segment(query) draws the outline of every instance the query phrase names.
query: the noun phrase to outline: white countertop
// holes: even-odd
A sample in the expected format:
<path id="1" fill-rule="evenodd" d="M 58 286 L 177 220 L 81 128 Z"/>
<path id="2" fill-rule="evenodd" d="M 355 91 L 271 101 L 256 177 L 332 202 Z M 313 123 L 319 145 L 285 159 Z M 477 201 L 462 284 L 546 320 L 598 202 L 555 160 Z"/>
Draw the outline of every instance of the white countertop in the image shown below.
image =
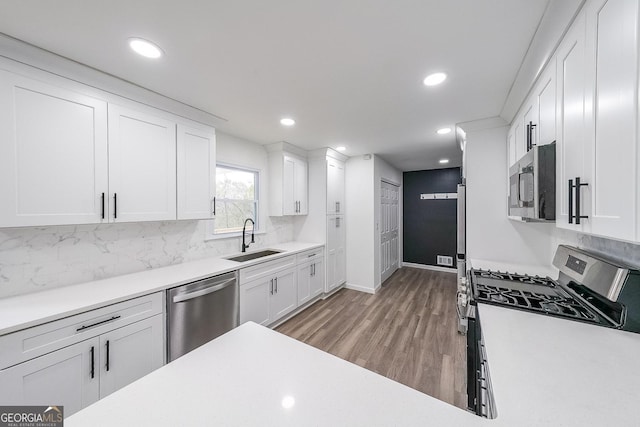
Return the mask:
<path id="1" fill-rule="evenodd" d="M 247 323 L 167 365 L 66 419 L 65 426 L 201 426 L 205 425 L 238 426 L 457 426 L 486 425 L 488 421 L 372 372 L 254 323 Z M 296 402 L 288 409 L 283 407 L 283 401 L 289 395 Z"/>
<path id="2" fill-rule="evenodd" d="M 558 279 L 558 270 L 552 266 L 519 264 L 500 262 L 491 260 L 477 259 L 470 259 L 467 268 L 490 270 L 531 275 L 536 275 L 544 277 L 548 277 L 554 279 Z"/>
<path id="3" fill-rule="evenodd" d="M 479 304 L 479 311 L 498 416 L 494 425 L 546 426 L 640 426 L 640 334 L 636 334 L 538 314 L 484 304 Z"/>
<path id="4" fill-rule="evenodd" d="M 76 285 L 62 287 L 46 291 L 0 299 L 0 336 L 33 326 L 129 299 L 159 291 L 215 275 L 235 270 L 323 246 L 324 244 L 296 242 L 288 242 L 255 250 L 273 249 L 283 251 L 282 253 L 240 263 L 221 258 L 207 258 L 166 267 L 149 270 Z M 234 253 L 224 257 L 234 256 Z"/>
<path id="5" fill-rule="evenodd" d="M 175 426 L 215 425 L 270 426 L 292 425 L 299 426 L 474 426 L 478 425 L 502 427 L 523 426 L 638 426 L 640 421 L 640 364 L 636 361 L 640 350 L 640 335 L 506 308 L 480 304 L 479 308 L 498 416 L 495 420 L 484 419 L 273 331 L 252 323 L 245 324 L 122 389 L 65 420 L 67 426 Z M 288 410 L 281 405 L 286 396 L 292 396 L 296 403 Z"/>

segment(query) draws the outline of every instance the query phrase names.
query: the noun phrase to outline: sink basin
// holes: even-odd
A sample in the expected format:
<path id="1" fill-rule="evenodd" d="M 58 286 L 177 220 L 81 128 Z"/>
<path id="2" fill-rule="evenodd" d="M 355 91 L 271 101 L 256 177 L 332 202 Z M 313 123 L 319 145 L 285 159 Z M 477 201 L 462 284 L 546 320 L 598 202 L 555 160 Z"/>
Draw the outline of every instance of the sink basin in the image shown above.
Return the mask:
<path id="1" fill-rule="evenodd" d="M 267 256 L 277 254 L 283 251 L 271 250 L 264 250 L 262 251 L 255 252 L 227 258 L 225 259 L 238 262 L 243 262 Z"/>

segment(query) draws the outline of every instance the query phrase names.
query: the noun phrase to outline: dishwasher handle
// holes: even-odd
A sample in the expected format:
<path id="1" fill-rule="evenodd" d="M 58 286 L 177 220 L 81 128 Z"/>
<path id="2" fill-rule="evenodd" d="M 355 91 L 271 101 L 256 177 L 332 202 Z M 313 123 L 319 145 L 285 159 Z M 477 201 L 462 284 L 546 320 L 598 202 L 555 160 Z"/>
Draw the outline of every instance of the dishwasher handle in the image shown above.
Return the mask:
<path id="1" fill-rule="evenodd" d="M 217 285 L 202 289 L 194 292 L 183 294 L 177 295 L 173 297 L 173 303 L 177 303 L 182 302 L 205 295 L 211 293 L 221 290 L 227 287 L 236 282 L 236 278 L 232 278 L 221 283 Z"/>

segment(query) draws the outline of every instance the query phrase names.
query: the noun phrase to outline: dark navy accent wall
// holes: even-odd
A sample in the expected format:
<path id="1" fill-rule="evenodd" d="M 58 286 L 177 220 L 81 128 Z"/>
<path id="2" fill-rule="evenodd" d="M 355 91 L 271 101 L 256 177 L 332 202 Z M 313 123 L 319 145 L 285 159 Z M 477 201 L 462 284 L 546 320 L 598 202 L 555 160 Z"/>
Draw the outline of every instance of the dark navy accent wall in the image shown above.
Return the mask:
<path id="1" fill-rule="evenodd" d="M 437 255 L 452 256 L 455 268 L 457 245 L 457 200 L 421 200 L 420 195 L 424 193 L 457 193 L 457 185 L 461 182 L 460 168 L 447 168 L 403 173 L 403 262 L 437 266 Z"/>

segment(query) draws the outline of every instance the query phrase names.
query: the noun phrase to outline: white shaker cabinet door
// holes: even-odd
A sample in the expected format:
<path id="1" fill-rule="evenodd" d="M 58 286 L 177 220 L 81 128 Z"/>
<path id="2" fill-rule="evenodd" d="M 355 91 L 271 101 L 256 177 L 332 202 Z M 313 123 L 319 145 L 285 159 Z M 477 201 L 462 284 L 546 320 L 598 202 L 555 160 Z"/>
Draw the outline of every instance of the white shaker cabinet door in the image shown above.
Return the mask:
<path id="1" fill-rule="evenodd" d="M 537 114 L 537 125 L 534 130 L 535 142 L 538 145 L 545 145 L 556 141 L 556 60 L 554 56 L 550 61 L 540 79 L 535 91 Z"/>
<path id="2" fill-rule="evenodd" d="M 161 367 L 164 362 L 164 328 L 163 315 L 160 314 L 109 332 L 100 336 L 100 399 Z"/>
<path id="3" fill-rule="evenodd" d="M 147 112 L 143 112 L 115 105 L 109 105 L 109 160 L 110 218 L 115 222 L 176 220 L 176 123 Z"/>
<path id="4" fill-rule="evenodd" d="M 326 292 L 328 292 L 335 288 L 338 284 L 337 270 L 338 262 L 337 260 L 339 243 L 338 239 L 337 218 L 336 216 L 329 216 L 327 219 L 327 230 L 326 261 Z"/>
<path id="5" fill-rule="evenodd" d="M 327 159 L 327 214 L 335 214 L 344 213 L 345 171 L 345 167 L 344 163 L 334 159 Z"/>
<path id="6" fill-rule="evenodd" d="M 279 319 L 294 310 L 297 306 L 296 268 L 291 268 L 281 272 L 274 278 L 273 291 L 270 301 L 271 305 L 270 309 L 271 315 L 271 323 Z"/>
<path id="7" fill-rule="evenodd" d="M 577 177 L 584 183 L 588 183 L 588 178 L 585 174 L 586 124 L 589 119 L 589 113 L 586 87 L 587 81 L 585 35 L 585 16 L 582 12 L 577 18 L 557 50 L 557 122 L 558 128 L 556 154 L 557 168 L 556 193 L 556 226 L 581 231 L 586 231 L 590 225 L 587 219 L 581 219 L 579 225 L 574 217 L 579 209 L 581 216 L 590 216 L 589 208 L 590 200 L 590 186 L 585 186 L 577 190 L 580 194 L 580 208 L 576 209 L 577 198 L 575 189 L 570 189 L 570 182 L 575 185 Z"/>
<path id="8" fill-rule="evenodd" d="M 269 324 L 271 320 L 270 311 L 270 298 L 273 291 L 273 278 L 262 278 L 254 280 L 240 286 L 240 325 L 248 321 L 252 321 L 265 326 Z"/>
<path id="9" fill-rule="evenodd" d="M 587 35 L 588 69 L 593 73 L 589 79 L 589 88 L 593 91 L 593 116 L 588 133 L 586 152 L 589 178 L 588 184 L 592 193 L 590 217 L 591 233 L 624 240 L 634 240 L 637 235 L 638 146 L 637 129 L 638 110 L 637 106 L 638 86 L 638 2 L 634 0 L 598 0 L 587 4 Z"/>
<path id="10" fill-rule="evenodd" d="M 0 71 L 0 183 L 0 227 L 95 223 L 103 222 L 103 199 L 108 191 L 107 168 L 107 106 L 106 102 L 5 71 Z"/>
<path id="11" fill-rule="evenodd" d="M 215 133 L 213 129 L 206 130 L 190 128 L 179 124 L 177 130 L 177 216 L 178 220 L 187 219 L 214 219 L 215 208 L 214 204 L 216 169 L 216 146 Z"/>
<path id="12" fill-rule="evenodd" d="M 345 226 L 344 215 L 336 217 L 337 224 L 337 229 L 336 233 L 337 237 L 336 258 L 336 285 L 341 285 L 346 282 L 346 230 Z"/>
<path id="13" fill-rule="evenodd" d="M 283 189 L 282 195 L 283 207 L 282 211 L 284 215 L 295 215 L 298 210 L 298 201 L 296 197 L 296 188 L 295 184 L 296 174 L 296 159 L 285 155 L 283 158 L 283 183 L 282 181 Z"/>
<path id="14" fill-rule="evenodd" d="M 311 262 L 306 264 L 300 265 L 299 264 L 297 272 L 297 299 L 298 305 L 302 305 L 311 299 L 311 279 L 313 270 Z"/>
<path id="15" fill-rule="evenodd" d="M 298 204 L 297 215 L 308 215 L 308 167 L 307 162 L 299 159 L 295 159 L 295 167 L 294 190 L 294 197 Z"/>
<path id="16" fill-rule="evenodd" d="M 321 294 L 324 290 L 324 276 L 325 268 L 323 260 L 320 259 L 315 261 L 311 266 L 311 274 L 309 286 L 310 300 Z"/>
<path id="17" fill-rule="evenodd" d="M 0 401 L 4 405 L 35 405 L 64 406 L 64 415 L 68 416 L 93 403 L 99 399 L 99 338 L 94 338 L 64 348 L 0 371 Z"/>

